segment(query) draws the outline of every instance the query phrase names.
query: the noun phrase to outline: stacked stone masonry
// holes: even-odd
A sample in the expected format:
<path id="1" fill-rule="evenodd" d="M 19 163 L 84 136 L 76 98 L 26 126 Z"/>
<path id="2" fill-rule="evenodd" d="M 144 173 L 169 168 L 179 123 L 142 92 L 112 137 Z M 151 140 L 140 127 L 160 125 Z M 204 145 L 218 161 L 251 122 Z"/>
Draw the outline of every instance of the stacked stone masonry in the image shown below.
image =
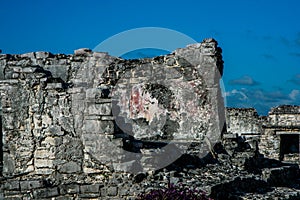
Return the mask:
<path id="1" fill-rule="evenodd" d="M 3 143 L 1 152 L 2 170 L 1 198 L 44 198 L 57 197 L 62 199 L 76 197 L 85 198 L 100 197 L 104 199 L 135 197 L 143 186 L 129 186 L 135 182 L 130 173 L 113 173 L 113 169 L 138 172 L 147 170 L 147 166 L 143 164 L 143 160 L 147 160 L 148 150 L 140 146 L 145 144 L 135 141 L 147 141 L 166 142 L 173 140 L 183 144 L 187 142 L 198 142 L 210 132 L 218 133 L 209 139 L 214 143 L 220 139 L 223 124 L 219 123 L 224 117 L 224 110 L 219 111 L 223 104 L 219 84 L 222 72 L 222 63 L 221 50 L 213 39 L 207 39 L 201 43 L 178 49 L 171 54 L 150 59 L 126 60 L 110 56 L 106 53 L 94 52 L 88 49 L 80 49 L 75 51 L 74 55 L 54 54 L 46 52 L 36 52 L 19 55 L 0 54 L 0 84 L 2 129 L 1 134 Z M 137 157 L 124 159 L 124 151 L 126 145 L 144 152 Z M 166 161 L 166 165 L 178 158 L 162 158 Z"/>
<path id="2" fill-rule="evenodd" d="M 172 183 L 184 187 L 205 190 L 213 199 L 228 199 L 229 197 L 243 199 L 264 199 L 265 194 L 273 198 L 284 199 L 300 197 L 300 190 L 286 188 L 299 177 L 299 166 L 282 164 L 279 160 L 291 161 L 297 164 L 297 151 L 296 142 L 290 142 L 294 149 L 281 145 L 282 141 L 296 140 L 300 123 L 299 106 L 281 106 L 273 109 L 267 117 L 259 117 L 254 109 L 245 109 L 229 108 L 225 111 L 219 83 L 223 70 L 221 51 L 214 39 L 206 39 L 201 43 L 191 45 L 170 54 L 149 59 L 129 60 L 114 57 L 102 52 L 93 52 L 88 49 L 77 49 L 73 55 L 53 54 L 46 52 L 36 52 L 19 55 L 0 54 L 0 88 L 1 102 L 0 109 L 1 127 L 0 199 L 136 199 L 138 194 L 165 187 Z M 175 152 L 173 148 L 161 157 L 153 158 L 153 150 L 160 153 L 166 150 L 170 141 L 184 148 L 184 154 Z M 157 167 L 153 171 L 153 163 L 160 163 Z M 209 144 L 214 146 L 202 151 Z M 282 177 L 288 177 L 285 181 L 281 181 Z M 278 161 L 269 160 L 274 158 Z"/>

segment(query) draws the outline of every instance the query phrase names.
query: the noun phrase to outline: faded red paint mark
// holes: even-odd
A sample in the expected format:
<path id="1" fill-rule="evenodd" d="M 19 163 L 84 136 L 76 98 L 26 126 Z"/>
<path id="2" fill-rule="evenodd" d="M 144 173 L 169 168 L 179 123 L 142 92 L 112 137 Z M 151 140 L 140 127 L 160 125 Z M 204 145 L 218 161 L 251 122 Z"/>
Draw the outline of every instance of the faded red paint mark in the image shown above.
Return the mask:
<path id="1" fill-rule="evenodd" d="M 131 117 L 135 118 L 138 114 L 144 111 L 143 106 L 141 93 L 140 89 L 141 91 L 140 87 L 133 87 L 131 92 L 130 103 L 130 113 Z"/>

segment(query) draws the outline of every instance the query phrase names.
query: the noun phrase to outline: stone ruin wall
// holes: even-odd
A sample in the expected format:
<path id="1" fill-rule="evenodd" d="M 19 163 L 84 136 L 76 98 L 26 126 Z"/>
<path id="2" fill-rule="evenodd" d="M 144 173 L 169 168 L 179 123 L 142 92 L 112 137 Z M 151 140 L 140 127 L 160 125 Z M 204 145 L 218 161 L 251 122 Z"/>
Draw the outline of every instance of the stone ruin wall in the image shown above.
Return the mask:
<path id="1" fill-rule="evenodd" d="M 272 108 L 266 120 L 263 124 L 264 132 L 261 137 L 261 141 L 259 144 L 260 151 L 267 157 L 279 160 L 293 161 L 300 164 L 299 151 L 299 146 L 300 144 L 299 140 L 300 130 L 300 106 L 277 106 L 279 107 Z M 298 152 L 292 154 L 290 158 L 286 157 L 285 159 L 282 150 L 287 142 L 287 149 L 293 145 L 298 146 Z M 289 143 L 293 141 L 296 143 Z M 285 141 L 283 137 L 283 136 L 285 136 Z"/>
<path id="2" fill-rule="evenodd" d="M 224 113 L 219 82 L 222 72 L 223 63 L 220 49 L 214 40 L 208 39 L 200 43 L 176 50 L 171 54 L 150 59 L 126 60 L 110 56 L 106 53 L 92 52 L 86 49 L 77 50 L 74 55 L 54 54 L 43 52 L 38 52 L 19 55 L 0 55 L 0 84 L 2 128 L 1 135 L 3 142 L 1 156 L 2 161 L 0 198 L 22 199 L 22 197 L 35 198 L 46 198 L 55 197 L 63 199 L 100 197 L 104 199 L 129 199 L 147 188 L 139 183 L 131 173 L 114 171 L 113 169 L 134 171 L 147 170 L 149 166 L 143 164 L 149 154 L 143 142 L 154 140 L 160 143 L 172 140 L 182 144 L 189 142 L 198 143 L 208 136 L 212 143 L 218 142 L 223 129 Z M 133 152 L 138 148 L 142 153 L 130 155 L 124 160 L 124 151 L 128 147 Z"/>
<path id="3" fill-rule="evenodd" d="M 262 124 L 263 120 L 262 117 L 259 116 L 257 112 L 254 108 L 226 108 L 226 133 L 223 137 L 239 137 L 248 142 L 251 147 L 255 149 L 256 149 L 260 140 L 260 137 L 263 132 Z"/>
<path id="4" fill-rule="evenodd" d="M 221 51 L 214 40 L 208 39 L 200 43 L 176 50 L 171 54 L 150 59 L 126 60 L 110 56 L 106 53 L 92 52 L 87 49 L 76 50 L 74 55 L 54 54 L 46 52 L 37 52 L 18 55 L 0 55 L 0 86 L 1 104 L 0 108 L 1 130 L 0 134 L 2 151 L 0 155 L 0 199 L 44 198 L 69 199 L 77 198 L 132 199 L 138 194 L 152 188 L 166 186 L 169 180 L 162 178 L 158 183 L 155 177 L 148 176 L 146 180 L 140 183 L 145 176 L 138 171 L 147 171 L 151 175 L 154 162 L 163 162 L 170 163 L 176 159 L 178 155 L 172 148 L 160 157 L 153 158 L 150 147 L 161 149 L 171 140 L 183 147 L 186 152 L 199 154 L 204 147 L 201 141 L 207 136 L 212 143 L 219 141 L 222 132 L 224 138 L 244 137 L 253 149 L 258 141 L 259 151 L 267 158 L 299 162 L 299 154 L 287 154 L 282 157 L 282 134 L 289 140 L 289 134 L 293 135 L 292 140 L 299 139 L 300 129 L 300 106 L 280 106 L 272 109 L 267 117 L 258 116 L 254 109 L 234 108 L 226 108 L 226 133 L 223 127 L 225 121 L 223 104 L 219 83 L 222 73 L 222 62 Z M 181 181 L 189 186 L 188 180 L 192 177 L 182 177 Z M 162 176 L 172 176 L 165 171 Z M 169 158 L 168 155 L 177 155 Z"/>
<path id="5" fill-rule="evenodd" d="M 236 134 L 239 136 L 245 137 L 246 138 L 250 138 L 259 137 L 263 131 L 262 126 L 263 118 L 258 115 L 257 111 L 253 108 L 226 108 L 226 112 L 225 117 L 226 115 L 226 121 L 227 133 Z"/>
<path id="6" fill-rule="evenodd" d="M 227 131 L 224 135 L 225 138 L 241 137 L 250 144 L 252 148 L 256 148 L 257 144 L 260 153 L 264 155 L 267 158 L 298 163 L 300 163 L 299 152 L 300 118 L 300 106 L 294 106 L 282 105 L 271 109 L 267 116 L 259 116 L 254 108 L 226 108 L 226 123 Z"/>

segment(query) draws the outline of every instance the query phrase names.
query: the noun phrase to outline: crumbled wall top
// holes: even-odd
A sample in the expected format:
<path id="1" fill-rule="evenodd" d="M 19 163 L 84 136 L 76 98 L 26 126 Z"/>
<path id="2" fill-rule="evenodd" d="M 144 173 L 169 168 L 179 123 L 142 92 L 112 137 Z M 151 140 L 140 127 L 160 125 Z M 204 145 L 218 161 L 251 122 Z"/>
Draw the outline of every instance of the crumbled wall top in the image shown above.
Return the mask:
<path id="1" fill-rule="evenodd" d="M 270 116 L 272 114 L 300 114 L 300 106 L 292 105 L 283 105 L 279 106 L 272 108 L 270 112 L 269 111 Z"/>

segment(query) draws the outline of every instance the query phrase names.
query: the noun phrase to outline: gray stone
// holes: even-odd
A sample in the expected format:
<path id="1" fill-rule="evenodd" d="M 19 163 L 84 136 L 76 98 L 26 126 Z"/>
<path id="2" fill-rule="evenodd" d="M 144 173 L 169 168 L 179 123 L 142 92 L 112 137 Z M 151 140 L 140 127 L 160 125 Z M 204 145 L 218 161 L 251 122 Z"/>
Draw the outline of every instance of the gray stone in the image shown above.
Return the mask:
<path id="1" fill-rule="evenodd" d="M 20 185 L 19 181 L 9 181 L 4 184 L 4 188 L 8 190 L 19 190 L 20 189 Z"/>
<path id="2" fill-rule="evenodd" d="M 107 195 L 110 196 L 116 196 L 118 192 L 118 188 L 114 186 L 110 186 L 112 187 L 108 187 L 107 190 Z"/>
<path id="3" fill-rule="evenodd" d="M 25 191 L 28 190 L 39 188 L 43 187 L 43 182 L 40 180 L 34 180 L 30 181 L 21 181 L 20 184 L 21 190 Z"/>
<path id="4" fill-rule="evenodd" d="M 3 176 L 9 176 L 13 174 L 15 170 L 15 161 L 10 154 L 4 152 L 3 155 L 3 164 L 4 162 L 3 169 Z"/>
<path id="5" fill-rule="evenodd" d="M 57 187 L 53 187 L 55 188 L 50 188 L 38 189 L 33 191 L 34 197 L 39 199 L 44 198 L 54 197 L 59 195 L 59 192 Z"/>
<path id="6" fill-rule="evenodd" d="M 20 55 L 21 58 L 26 58 L 27 57 L 33 59 L 35 58 L 35 52 L 28 52 L 30 53 L 25 53 Z"/>
<path id="7" fill-rule="evenodd" d="M 33 73 L 37 71 L 37 70 L 41 68 L 37 67 L 24 67 L 26 68 L 22 68 L 21 71 L 24 73 Z"/>
<path id="8" fill-rule="evenodd" d="M 38 59 L 44 59 L 54 55 L 50 54 L 52 53 L 46 52 L 41 51 L 39 52 L 35 52 L 35 57 Z"/>
<path id="9" fill-rule="evenodd" d="M 0 80 L 3 80 L 5 78 L 4 73 L 5 66 L 3 62 L 3 65 L 1 61 L 0 62 Z"/>
<path id="10" fill-rule="evenodd" d="M 139 193 L 168 187 L 169 183 L 177 184 L 190 189 L 202 189 L 208 191 L 218 199 L 289 199 L 300 197 L 300 191 L 298 187 L 299 168 L 278 160 L 299 163 L 299 154 L 297 147 L 299 142 L 300 106 L 280 106 L 272 109 L 267 117 L 258 116 L 254 109 L 227 109 L 227 127 L 223 127 L 225 115 L 219 82 L 223 69 L 221 50 L 213 39 L 208 39 L 200 43 L 176 50 L 171 54 L 154 58 L 135 60 L 126 60 L 110 56 L 106 53 L 94 53 L 87 49 L 76 50 L 75 55 L 53 54 L 45 52 L 39 52 L 20 55 L 0 55 L 1 136 L 3 157 L 2 177 L 0 187 L 0 199 L 86 199 L 97 198 L 108 199 L 135 199 Z M 285 152 L 294 146 L 294 152 Z"/>
<path id="11" fill-rule="evenodd" d="M 96 197 L 100 197 L 100 194 L 94 193 L 85 193 L 83 194 L 79 194 L 78 197 L 84 199 L 99 199 Z"/>
<path id="12" fill-rule="evenodd" d="M 104 187 L 100 189 L 100 193 L 102 198 L 107 197 L 107 188 Z"/>
<path id="13" fill-rule="evenodd" d="M 106 121 L 90 120 L 86 120 L 84 126 L 84 130 L 88 133 L 105 133 L 110 134 L 114 132 L 114 125 L 112 121 Z"/>
<path id="14" fill-rule="evenodd" d="M 47 83 L 46 89 L 50 89 L 48 90 L 53 89 L 63 89 L 63 87 L 62 83 Z"/>
<path id="15" fill-rule="evenodd" d="M 92 53 L 91 49 L 85 48 L 80 48 L 82 49 L 78 49 L 74 51 L 74 55 L 79 56 L 86 56 L 91 54 Z"/>
<path id="16" fill-rule="evenodd" d="M 60 78 L 64 81 L 67 82 L 69 66 L 65 65 L 47 65 L 43 67 L 45 68 L 44 69 L 51 72 L 52 76 L 52 77 L 56 78 Z"/>
<path id="17" fill-rule="evenodd" d="M 102 104 L 90 104 L 88 107 L 88 113 L 91 115 L 100 115 L 109 116 L 113 113 L 111 113 L 112 107 L 110 103 L 104 103 Z"/>
<path id="18" fill-rule="evenodd" d="M 80 188 L 80 192 L 83 193 L 97 193 L 101 194 L 99 193 L 100 189 L 100 184 L 95 184 L 91 185 L 81 185 Z"/>
<path id="19" fill-rule="evenodd" d="M 68 162 L 60 166 L 59 167 L 59 171 L 62 173 L 67 173 L 71 174 L 72 173 L 77 173 L 81 171 L 82 170 L 80 165 L 78 163 L 71 161 L 69 162 Z"/>
<path id="20" fill-rule="evenodd" d="M 53 160 L 43 159 L 35 159 L 35 160 L 34 164 L 36 168 L 49 168 L 53 167 Z"/>
<path id="21" fill-rule="evenodd" d="M 62 185 L 58 188 L 60 188 L 60 194 L 78 194 L 80 190 L 79 187 L 79 185 L 75 184 L 72 184 L 68 185 Z"/>

